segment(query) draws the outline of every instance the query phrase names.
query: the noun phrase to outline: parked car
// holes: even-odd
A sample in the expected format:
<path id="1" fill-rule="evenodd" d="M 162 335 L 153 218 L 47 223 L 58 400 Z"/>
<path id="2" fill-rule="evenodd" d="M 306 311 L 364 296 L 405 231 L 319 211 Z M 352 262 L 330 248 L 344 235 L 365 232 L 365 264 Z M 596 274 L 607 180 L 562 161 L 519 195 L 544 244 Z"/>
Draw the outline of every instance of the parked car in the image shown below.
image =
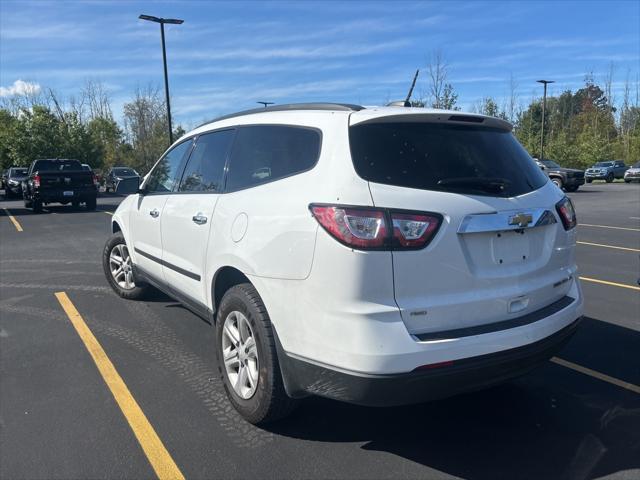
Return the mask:
<path id="1" fill-rule="evenodd" d="M 27 178 L 23 183 L 23 197 L 26 208 L 32 208 L 35 214 L 42 210 L 42 206 L 51 203 L 71 204 L 76 207 L 84 202 L 89 210 L 95 210 L 97 202 L 97 181 L 92 172 L 84 170 L 79 161 L 66 159 L 38 159 L 33 162 L 29 169 Z"/>
<path id="2" fill-rule="evenodd" d="M 640 162 L 637 162 L 634 164 L 627 170 L 626 171 L 624 175 L 624 180 L 627 184 L 633 181 L 637 181 L 640 182 Z"/>
<path id="3" fill-rule="evenodd" d="M 551 357 L 575 331 L 584 307 L 575 261 L 576 217 L 571 200 L 549 181 L 511 133 L 511 125 L 498 118 L 438 110 L 396 107 L 365 108 L 353 105 L 310 104 L 269 107 L 224 117 L 193 130 L 172 145 L 154 166 L 137 193 L 124 198 L 112 218 L 112 233 L 103 250 L 103 269 L 113 290 L 123 298 L 140 299 L 152 284 L 212 322 L 216 329 L 215 346 L 220 377 L 232 405 L 251 423 L 264 423 L 285 416 L 303 396 L 318 395 L 357 404 L 378 406 L 414 403 L 486 387 L 522 374 Z"/>
<path id="4" fill-rule="evenodd" d="M 569 192 L 573 192 L 577 191 L 579 187 L 585 183 L 584 177 L 585 173 L 584 170 L 566 168 L 562 167 L 553 160 L 545 159 L 540 162 L 546 167 L 546 172 L 552 182 L 556 184 L 560 188 Z"/>
<path id="5" fill-rule="evenodd" d="M 15 167 L 10 167 L 3 170 L 2 171 L 0 175 L 0 188 L 5 188 L 6 184 L 6 182 L 10 168 L 14 168 Z"/>
<path id="6" fill-rule="evenodd" d="M 594 180 L 600 179 L 610 183 L 616 178 L 623 178 L 624 174 L 628 167 L 620 159 L 615 161 L 607 161 L 599 162 L 586 170 L 585 175 L 586 182 L 590 183 Z"/>
<path id="7" fill-rule="evenodd" d="M 27 178 L 28 168 L 16 167 L 11 167 L 8 171 L 7 176 L 5 181 L 4 179 L 5 185 L 4 189 L 5 191 L 5 198 L 8 199 L 15 197 L 22 197 L 22 182 Z"/>
<path id="8" fill-rule="evenodd" d="M 111 191 L 116 191 L 119 183 L 123 181 L 132 182 L 134 181 L 139 182 L 140 175 L 134 169 L 127 167 L 112 167 L 109 171 L 105 179 L 105 190 L 107 193 Z"/>

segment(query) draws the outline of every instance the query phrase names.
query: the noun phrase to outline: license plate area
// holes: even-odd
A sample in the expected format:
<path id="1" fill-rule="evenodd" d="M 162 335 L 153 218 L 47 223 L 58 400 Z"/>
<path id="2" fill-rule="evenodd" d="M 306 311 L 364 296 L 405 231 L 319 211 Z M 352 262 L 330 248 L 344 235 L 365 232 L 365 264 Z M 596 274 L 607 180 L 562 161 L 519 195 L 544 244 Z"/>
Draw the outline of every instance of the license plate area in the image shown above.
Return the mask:
<path id="1" fill-rule="evenodd" d="M 63 196 L 68 197 L 73 196 L 74 194 L 74 192 L 72 191 L 63 191 Z"/>
<path id="2" fill-rule="evenodd" d="M 506 266 L 516 264 L 521 264 L 527 262 L 531 256 L 531 242 L 526 230 L 516 230 L 499 232 L 495 232 L 492 237 L 491 246 L 492 256 L 493 262 L 497 265 L 502 265 Z"/>

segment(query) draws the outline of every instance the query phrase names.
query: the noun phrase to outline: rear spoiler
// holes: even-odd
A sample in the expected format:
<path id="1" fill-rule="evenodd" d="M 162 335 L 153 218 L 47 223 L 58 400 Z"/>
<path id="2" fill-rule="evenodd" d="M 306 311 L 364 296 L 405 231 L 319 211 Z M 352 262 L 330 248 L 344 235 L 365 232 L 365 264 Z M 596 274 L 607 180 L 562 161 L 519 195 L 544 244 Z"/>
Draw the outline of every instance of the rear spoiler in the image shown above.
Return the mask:
<path id="1" fill-rule="evenodd" d="M 425 113 L 416 108 L 411 112 L 390 114 L 386 112 L 379 112 L 375 116 L 375 109 L 361 111 L 350 115 L 350 125 L 377 123 L 387 123 L 391 122 L 406 123 L 449 123 L 459 125 L 472 125 L 493 128 L 497 128 L 508 132 L 512 130 L 512 125 L 508 122 L 498 118 L 475 114 L 459 113 L 454 113 L 447 111 Z"/>

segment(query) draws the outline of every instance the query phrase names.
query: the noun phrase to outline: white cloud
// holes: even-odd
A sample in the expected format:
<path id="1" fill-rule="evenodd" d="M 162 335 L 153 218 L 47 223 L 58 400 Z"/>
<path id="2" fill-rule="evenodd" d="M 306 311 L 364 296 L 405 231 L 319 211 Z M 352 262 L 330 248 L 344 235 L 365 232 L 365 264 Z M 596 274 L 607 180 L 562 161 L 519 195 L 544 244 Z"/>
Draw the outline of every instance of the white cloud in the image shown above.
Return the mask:
<path id="1" fill-rule="evenodd" d="M 27 82 L 19 79 L 14 82 L 12 86 L 6 87 L 0 87 L 0 97 L 5 97 L 17 95 L 34 95 L 38 94 L 41 90 L 40 84 Z"/>

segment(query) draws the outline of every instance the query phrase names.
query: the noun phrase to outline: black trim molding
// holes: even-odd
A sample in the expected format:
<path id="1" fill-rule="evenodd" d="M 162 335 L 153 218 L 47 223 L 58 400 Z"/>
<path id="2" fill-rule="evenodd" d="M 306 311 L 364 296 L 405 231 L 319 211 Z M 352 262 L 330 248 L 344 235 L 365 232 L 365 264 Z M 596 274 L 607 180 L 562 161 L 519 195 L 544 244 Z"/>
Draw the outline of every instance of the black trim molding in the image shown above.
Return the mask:
<path id="1" fill-rule="evenodd" d="M 568 296 L 565 296 L 555 302 L 543 308 L 517 318 L 470 327 L 433 332 L 414 335 L 419 341 L 431 341 L 458 338 L 489 333 L 510 329 L 530 324 L 552 315 L 569 306 L 576 300 Z"/>
<path id="2" fill-rule="evenodd" d="M 134 248 L 135 252 L 140 255 L 170 269 L 175 271 L 187 277 L 197 281 L 201 281 L 201 276 L 193 273 L 187 270 L 181 268 L 163 260 L 145 252 L 137 248 Z"/>

